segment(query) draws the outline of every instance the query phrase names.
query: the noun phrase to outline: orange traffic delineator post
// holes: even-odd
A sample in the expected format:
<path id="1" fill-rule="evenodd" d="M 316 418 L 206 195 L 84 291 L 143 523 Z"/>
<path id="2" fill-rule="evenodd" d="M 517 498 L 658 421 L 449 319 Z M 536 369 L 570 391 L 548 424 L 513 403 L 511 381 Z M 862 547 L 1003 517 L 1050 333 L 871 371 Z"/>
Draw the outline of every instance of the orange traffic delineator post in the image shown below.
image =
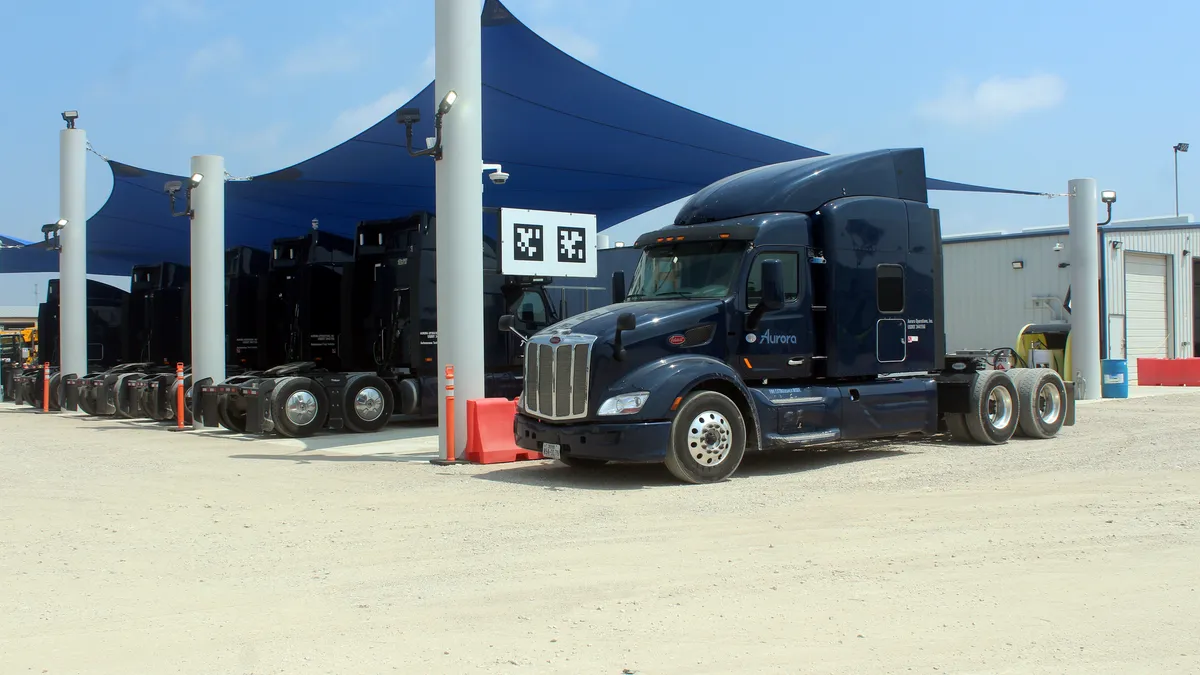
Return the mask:
<path id="1" fill-rule="evenodd" d="M 47 360 L 43 365 L 43 412 L 49 412 L 50 388 L 50 364 Z"/>
<path id="2" fill-rule="evenodd" d="M 486 398 L 467 401 L 468 440 L 465 454 L 468 462 L 480 464 L 492 464 L 543 459 L 539 452 L 523 449 L 516 445 L 513 425 L 518 401 L 501 398 Z"/>
<path id="3" fill-rule="evenodd" d="M 185 414 L 184 370 L 184 365 L 181 361 L 176 364 L 176 372 L 177 394 L 176 398 L 177 418 L 177 427 L 180 431 L 184 428 Z"/>
<path id="4" fill-rule="evenodd" d="M 455 425 L 454 404 L 455 400 L 454 391 L 454 367 L 448 364 L 445 368 L 445 400 L 446 442 L 447 447 L 445 459 L 438 458 L 430 462 L 437 465 L 450 465 L 467 463 L 455 459 Z"/>

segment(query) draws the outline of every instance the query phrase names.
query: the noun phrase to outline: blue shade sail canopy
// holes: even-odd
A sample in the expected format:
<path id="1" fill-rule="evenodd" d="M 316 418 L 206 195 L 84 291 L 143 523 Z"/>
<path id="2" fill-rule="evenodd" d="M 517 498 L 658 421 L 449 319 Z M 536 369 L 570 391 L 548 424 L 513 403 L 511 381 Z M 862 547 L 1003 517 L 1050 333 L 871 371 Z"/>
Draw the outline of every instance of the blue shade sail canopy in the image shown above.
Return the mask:
<path id="1" fill-rule="evenodd" d="M 705 116 L 628 86 L 566 55 L 517 20 L 499 0 L 487 0 L 482 13 L 484 162 L 501 164 L 511 176 L 506 185 L 495 186 L 480 173 L 485 206 L 595 213 L 600 230 L 689 195 L 722 178 L 763 165 L 825 155 L 817 150 L 776 139 Z M 321 230 L 351 236 L 358 221 L 405 216 L 416 210 L 435 210 L 435 162 L 429 157 L 411 158 L 406 149 L 405 130 L 393 114 L 352 138 L 316 156 L 289 167 L 226 185 L 226 245 L 266 248 L 274 238 L 304 234 L 316 218 Z M 169 199 L 162 188 L 167 181 L 186 179 L 109 160 L 114 185 L 107 201 L 88 221 L 88 273 L 127 275 L 134 264 L 189 261 L 189 219 L 171 216 Z M 28 248 L 0 250 L 0 272 L 57 271 L 57 255 Z M 432 82 L 403 107 L 419 107 L 422 119 L 414 128 L 414 146 L 424 148 L 423 138 L 433 135 L 435 102 Z M 928 179 L 928 189 L 1017 194 L 1040 194 Z M 495 237 L 495 218 L 485 218 L 484 233 Z M 176 209 L 183 211 L 182 191 Z"/>

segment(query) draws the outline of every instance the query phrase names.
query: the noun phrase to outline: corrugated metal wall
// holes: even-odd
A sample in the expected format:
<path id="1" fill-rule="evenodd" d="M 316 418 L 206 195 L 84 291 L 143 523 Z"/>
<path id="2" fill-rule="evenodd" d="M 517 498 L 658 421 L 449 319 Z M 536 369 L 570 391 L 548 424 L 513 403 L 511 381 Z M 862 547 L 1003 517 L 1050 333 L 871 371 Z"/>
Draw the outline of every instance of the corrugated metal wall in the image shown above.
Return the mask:
<path id="1" fill-rule="evenodd" d="M 957 241 L 949 237 L 944 246 L 945 309 L 948 351 L 1012 346 L 1017 332 L 1027 323 L 1050 323 L 1069 318 L 1062 306 L 1070 281 L 1070 268 L 1058 266 L 1070 260 L 1070 242 L 1065 228 L 1046 228 L 1045 234 L 1033 231 Z M 1167 254 L 1171 277 L 1168 283 L 1170 296 L 1171 356 L 1191 356 L 1194 352 L 1194 283 L 1193 260 L 1200 258 L 1200 227 L 1189 229 L 1118 227 L 1105 228 L 1100 243 L 1102 263 L 1106 268 L 1106 309 L 1109 315 L 1125 315 L 1124 252 Z M 1023 269 L 1013 269 L 1012 262 L 1023 261 Z M 1120 249 L 1112 247 L 1112 241 L 1121 241 Z M 1055 244 L 1061 244 L 1061 250 L 1055 251 Z"/>
<path id="2" fill-rule="evenodd" d="M 987 349 L 1013 345 L 1019 331 L 1026 324 L 1062 321 L 1068 317 L 1062 306 L 1070 281 L 1070 268 L 1057 266 L 1070 260 L 1066 234 L 959 242 L 948 241 L 944 246 L 945 309 L 948 350 Z M 1020 260 L 1023 269 L 1013 269 L 1013 262 Z M 1060 251 L 1054 251 L 1056 242 L 1063 244 Z"/>
<path id="3" fill-rule="evenodd" d="M 1124 257 L 1126 253 L 1139 253 L 1160 254 L 1167 256 L 1168 270 L 1168 294 L 1169 325 L 1172 329 L 1168 357 L 1184 357 L 1194 355 L 1193 314 L 1193 260 L 1200 252 L 1200 228 L 1192 229 L 1162 229 L 1105 231 L 1102 249 L 1103 265 L 1107 266 L 1107 283 L 1108 315 L 1126 315 L 1124 272 L 1125 266 Z M 1114 248 L 1112 242 L 1120 242 L 1120 248 Z"/>

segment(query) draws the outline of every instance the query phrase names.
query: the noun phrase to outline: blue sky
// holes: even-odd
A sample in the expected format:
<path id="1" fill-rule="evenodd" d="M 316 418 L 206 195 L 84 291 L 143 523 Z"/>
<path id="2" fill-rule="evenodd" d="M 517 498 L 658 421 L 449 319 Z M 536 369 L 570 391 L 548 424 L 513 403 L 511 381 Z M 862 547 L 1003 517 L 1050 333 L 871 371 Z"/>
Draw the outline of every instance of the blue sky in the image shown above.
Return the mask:
<path id="1" fill-rule="evenodd" d="M 1200 4 L 1180 1 L 1149 4 L 1115 2 L 1005 3 L 752 0 L 506 0 L 508 7 L 543 37 L 587 64 L 642 90 L 723 120 L 827 152 L 847 152 L 881 147 L 924 146 L 930 175 L 951 180 L 1060 193 L 1072 177 L 1092 177 L 1119 194 L 1116 219 L 1174 215 L 1172 145 L 1180 141 L 1200 142 L 1200 91 L 1188 37 L 1200 23 Z M 6 8 L 0 120 L 0 233 L 38 239 L 40 224 L 58 218 L 57 133 L 62 109 L 78 109 L 95 150 L 114 159 L 152 169 L 186 173 L 192 154 L 223 154 L 234 176 L 261 173 L 300 161 L 369 127 L 418 92 L 433 76 L 433 0 L 254 1 L 188 0 L 63 1 L 51 3 L 18 3 Z M 947 234 L 1066 223 L 1065 199 L 932 193 Z M 1200 147 L 1180 157 L 1180 212 L 1200 212 Z M 103 161 L 91 156 L 88 166 L 88 215 L 100 208 L 111 186 Z"/>

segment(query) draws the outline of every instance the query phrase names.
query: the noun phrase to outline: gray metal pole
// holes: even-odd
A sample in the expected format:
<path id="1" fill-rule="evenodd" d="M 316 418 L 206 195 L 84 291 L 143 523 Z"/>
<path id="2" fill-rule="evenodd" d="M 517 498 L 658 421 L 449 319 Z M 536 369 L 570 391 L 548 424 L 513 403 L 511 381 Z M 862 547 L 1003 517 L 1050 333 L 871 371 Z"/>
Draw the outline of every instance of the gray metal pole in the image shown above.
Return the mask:
<path id="1" fill-rule="evenodd" d="M 1179 204 L 1178 173 L 1178 157 L 1179 151 L 1177 145 L 1173 150 L 1174 160 L 1174 176 L 1175 198 L 1175 216 L 1178 217 L 1179 213 Z"/>
<path id="2" fill-rule="evenodd" d="M 451 364 L 455 374 L 454 456 L 461 459 L 467 436 L 466 401 L 484 397 L 484 336 L 488 327 L 483 325 L 482 187 L 481 33 L 480 0 L 437 0 L 435 7 L 435 107 L 450 90 L 458 95 L 443 122 L 443 157 L 436 162 L 436 237 L 439 404 L 439 451 L 442 460 L 447 459 L 446 429 L 444 412 L 445 368 Z"/>
<path id="3" fill-rule="evenodd" d="M 1070 377 L 1075 381 L 1076 398 L 1089 400 L 1101 398 L 1099 282 L 1098 201 L 1098 194 L 1095 178 L 1069 180 L 1069 231 L 1072 297 L 1071 339 L 1073 372 Z"/>
<path id="4" fill-rule="evenodd" d="M 87 371 L 87 259 L 86 184 L 86 135 L 83 129 L 69 128 L 60 130 L 60 218 L 68 221 L 61 232 L 60 271 L 60 371 L 63 375 L 72 374 L 82 377 Z"/>
<path id="5" fill-rule="evenodd" d="M 192 384 L 209 377 L 214 385 L 224 380 L 226 364 L 224 264 L 225 218 L 225 169 L 223 157 L 211 155 L 192 156 L 191 171 L 203 175 L 200 184 L 191 190 L 191 202 L 194 213 L 191 222 L 191 298 Z M 194 427 L 202 427 L 200 420 L 194 420 Z M 193 401 L 199 401 L 194 394 Z"/>

